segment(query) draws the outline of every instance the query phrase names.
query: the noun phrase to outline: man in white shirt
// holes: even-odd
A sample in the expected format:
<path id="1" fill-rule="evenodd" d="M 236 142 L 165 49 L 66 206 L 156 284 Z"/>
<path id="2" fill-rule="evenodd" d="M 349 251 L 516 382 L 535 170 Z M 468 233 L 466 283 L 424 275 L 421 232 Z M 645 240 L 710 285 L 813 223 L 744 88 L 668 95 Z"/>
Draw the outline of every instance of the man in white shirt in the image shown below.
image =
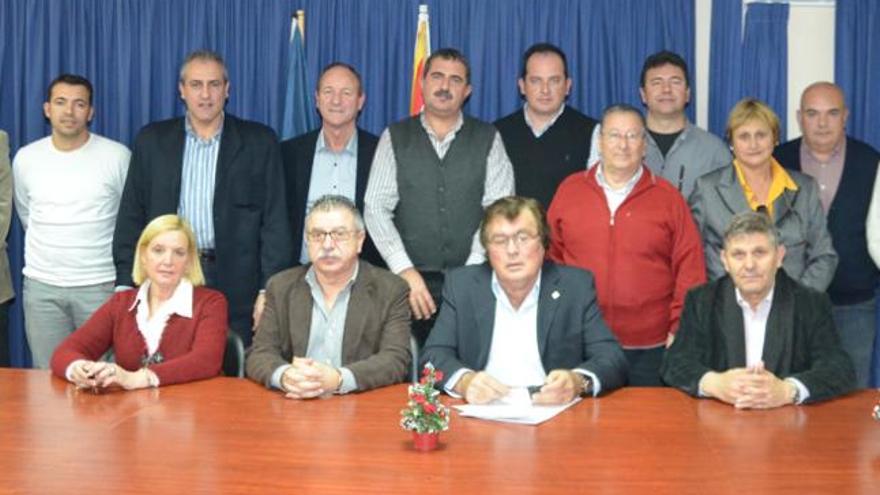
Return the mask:
<path id="1" fill-rule="evenodd" d="M 834 325 L 830 300 L 827 295 L 802 286 L 780 270 L 785 252 L 771 219 L 764 213 L 748 211 L 735 216 L 726 230 L 721 258 L 728 275 L 697 288 L 688 293 L 676 338 L 666 354 L 661 370 L 663 381 L 695 396 L 711 397 L 744 409 L 763 409 L 823 400 L 846 393 L 856 386 L 856 378 L 851 360 L 841 347 Z"/>
<path id="2" fill-rule="evenodd" d="M 532 397 L 535 403 L 562 404 L 582 395 L 594 395 L 617 388 L 625 384 L 627 364 L 620 347 L 604 322 L 597 303 L 592 275 L 587 271 L 543 261 L 549 232 L 541 205 L 535 199 L 512 196 L 499 199 L 487 208 L 480 229 L 480 240 L 488 252 L 489 264 L 458 268 L 449 273 L 443 291 L 443 301 L 437 320 L 424 349 L 422 364 L 430 362 L 445 375 L 440 386 L 450 394 L 463 397 L 470 403 L 485 403 L 503 397 L 514 387 L 538 387 Z"/>
<path id="3" fill-rule="evenodd" d="M 22 147 L 15 156 L 13 163 L 15 206 L 26 234 L 23 296 L 27 339 L 32 353 L 34 367 L 46 368 L 57 344 L 88 319 L 91 315 L 113 292 L 115 273 L 111 249 L 114 228 L 131 152 L 121 144 L 88 131 L 88 126 L 94 114 L 91 83 L 80 75 L 62 74 L 51 83 L 43 110 L 52 127 L 51 135 Z"/>

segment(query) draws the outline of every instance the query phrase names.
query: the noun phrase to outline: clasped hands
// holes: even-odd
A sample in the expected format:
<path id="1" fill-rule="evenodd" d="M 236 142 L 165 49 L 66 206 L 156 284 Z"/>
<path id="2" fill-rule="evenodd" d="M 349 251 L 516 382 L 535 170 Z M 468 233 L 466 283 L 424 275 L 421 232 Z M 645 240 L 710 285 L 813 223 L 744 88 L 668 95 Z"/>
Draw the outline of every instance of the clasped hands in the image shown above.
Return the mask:
<path id="1" fill-rule="evenodd" d="M 285 398 L 304 399 L 313 398 L 332 393 L 338 390 L 342 382 L 342 375 L 338 369 L 310 358 L 295 357 L 290 367 L 285 370 L 281 378 L 281 387 L 286 393 Z"/>
<path id="2" fill-rule="evenodd" d="M 735 368 L 722 372 L 708 372 L 700 379 L 700 389 L 704 394 L 735 406 L 739 409 L 765 409 L 774 408 L 793 403 L 795 398 L 796 384 L 783 380 L 764 368 L 764 363 L 760 362 L 756 366 L 745 368 Z"/>
<path id="3" fill-rule="evenodd" d="M 531 396 L 532 403 L 538 405 L 555 405 L 564 404 L 578 397 L 582 391 L 581 380 L 573 370 L 558 369 L 550 372 L 547 376 L 544 384 L 539 391 Z M 477 404 L 484 404 L 501 398 L 508 394 L 510 388 L 482 370 L 481 372 L 469 372 L 462 376 L 454 388 L 457 393 L 465 398 L 468 403 Z"/>
<path id="4" fill-rule="evenodd" d="M 71 372 L 71 380 L 78 388 L 105 389 L 115 385 L 127 390 L 145 388 L 150 384 L 147 375 L 150 371 L 143 369 L 132 372 L 128 371 L 114 363 L 110 363 L 102 361 L 78 360 L 73 365 Z"/>

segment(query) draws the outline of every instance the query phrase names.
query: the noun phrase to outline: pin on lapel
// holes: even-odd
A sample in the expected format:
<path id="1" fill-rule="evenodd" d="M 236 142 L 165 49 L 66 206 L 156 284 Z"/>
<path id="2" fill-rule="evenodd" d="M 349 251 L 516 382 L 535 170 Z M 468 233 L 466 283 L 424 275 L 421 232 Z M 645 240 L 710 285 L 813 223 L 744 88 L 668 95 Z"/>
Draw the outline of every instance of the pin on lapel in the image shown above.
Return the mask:
<path id="1" fill-rule="evenodd" d="M 555 290 L 551 293 L 551 298 L 554 300 L 558 299 L 560 296 L 561 295 L 559 291 Z"/>

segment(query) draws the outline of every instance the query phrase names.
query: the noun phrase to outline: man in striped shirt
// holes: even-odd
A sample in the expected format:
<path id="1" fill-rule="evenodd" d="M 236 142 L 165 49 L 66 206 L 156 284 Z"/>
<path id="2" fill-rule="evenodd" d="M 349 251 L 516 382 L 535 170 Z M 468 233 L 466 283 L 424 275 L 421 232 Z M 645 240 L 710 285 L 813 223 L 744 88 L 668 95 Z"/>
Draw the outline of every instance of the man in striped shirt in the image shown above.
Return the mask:
<path id="1" fill-rule="evenodd" d="M 279 146 L 274 132 L 263 124 L 239 119 L 223 111 L 229 92 L 228 76 L 222 58 L 212 51 L 197 51 L 190 54 L 181 66 L 179 90 L 186 107 L 186 116 L 150 124 L 144 127 L 136 138 L 114 238 L 114 255 L 117 271 L 117 285 L 130 285 L 134 247 L 141 230 L 153 217 L 175 212 L 191 222 L 197 238 L 200 258 L 208 286 L 220 289 L 229 300 L 230 327 L 241 335 L 246 345 L 250 342 L 251 330 L 259 319 L 264 299 L 263 287 L 270 276 L 292 265 L 292 249 L 284 195 L 284 187 Z"/>

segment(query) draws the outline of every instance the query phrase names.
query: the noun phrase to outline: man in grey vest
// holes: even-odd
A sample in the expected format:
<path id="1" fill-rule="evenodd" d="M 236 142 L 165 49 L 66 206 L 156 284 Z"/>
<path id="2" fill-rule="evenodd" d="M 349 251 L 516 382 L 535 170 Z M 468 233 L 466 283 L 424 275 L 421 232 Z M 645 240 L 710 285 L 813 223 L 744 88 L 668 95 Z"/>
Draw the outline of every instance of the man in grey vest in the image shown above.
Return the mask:
<path id="1" fill-rule="evenodd" d="M 368 231 L 389 269 L 406 280 L 411 288 L 409 299 L 415 321 L 411 330 L 421 346 L 425 342 L 437 309 L 445 270 L 459 266 L 484 262 L 485 254 L 479 239 L 479 226 L 484 208 L 499 198 L 514 194 L 513 170 L 499 134 L 493 126 L 464 115 L 460 109 L 471 92 L 469 65 L 463 54 L 454 49 L 439 49 L 427 59 L 422 77 L 423 111 L 418 115 L 393 124 L 380 136 L 365 195 L 365 219 Z"/>

